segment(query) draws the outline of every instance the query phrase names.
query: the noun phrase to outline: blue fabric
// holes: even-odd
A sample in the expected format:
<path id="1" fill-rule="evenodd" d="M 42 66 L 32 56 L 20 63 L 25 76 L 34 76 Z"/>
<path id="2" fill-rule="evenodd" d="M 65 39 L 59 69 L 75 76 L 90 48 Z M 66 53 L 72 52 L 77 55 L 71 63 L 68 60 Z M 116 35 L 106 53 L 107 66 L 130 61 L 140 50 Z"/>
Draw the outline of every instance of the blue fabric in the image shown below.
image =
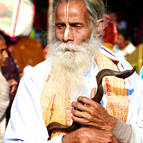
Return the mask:
<path id="1" fill-rule="evenodd" d="M 143 65 L 139 73 L 140 76 L 143 80 Z"/>

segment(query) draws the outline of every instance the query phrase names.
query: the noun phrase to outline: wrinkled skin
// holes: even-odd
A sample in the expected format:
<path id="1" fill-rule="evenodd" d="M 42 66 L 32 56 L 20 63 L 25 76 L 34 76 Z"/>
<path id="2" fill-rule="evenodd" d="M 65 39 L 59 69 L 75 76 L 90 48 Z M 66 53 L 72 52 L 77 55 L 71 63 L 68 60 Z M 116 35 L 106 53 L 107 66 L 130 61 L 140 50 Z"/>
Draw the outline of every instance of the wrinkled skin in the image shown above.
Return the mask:
<path id="1" fill-rule="evenodd" d="M 81 128 L 75 131 L 70 133 L 63 137 L 63 141 L 61 142 L 66 143 L 68 142 L 69 143 L 118 143 L 116 139 L 113 136 L 111 132 L 97 129 L 95 128 Z"/>
<path id="2" fill-rule="evenodd" d="M 116 123 L 116 119 L 109 115 L 102 105 L 88 98 L 84 97 L 79 97 L 77 100 L 77 102 L 73 102 L 71 107 L 75 107 L 72 110 L 72 117 L 73 121 L 77 122 L 83 125 L 88 125 L 93 127 L 89 128 L 81 128 L 77 130 L 70 133 L 63 137 L 63 143 L 67 143 L 65 142 L 72 143 L 113 143 L 118 143 L 117 139 L 116 139 L 112 133 L 112 131 L 114 128 Z M 93 91 L 92 89 L 91 96 L 95 93 L 95 88 Z"/>
<path id="3" fill-rule="evenodd" d="M 8 82 L 10 86 L 10 94 L 13 94 L 17 89 L 18 84 L 15 79 L 11 79 L 9 80 L 8 81 Z"/>
<path id="4" fill-rule="evenodd" d="M 72 105 L 75 109 L 72 109 L 72 116 L 73 114 L 72 118 L 74 121 L 84 125 L 88 125 L 96 127 L 100 129 L 111 131 L 114 129 L 116 123 L 116 119 L 109 115 L 105 109 L 102 105 L 92 100 L 85 97 L 79 97 L 77 101 L 78 102 L 73 102 Z"/>
<path id="5" fill-rule="evenodd" d="M 55 29 L 55 35 L 57 39 L 58 40 L 62 42 L 70 44 L 70 43 L 78 45 L 86 41 L 90 38 L 92 30 L 92 24 L 88 16 L 88 13 L 86 8 L 85 10 L 85 6 L 82 0 L 72 0 L 71 2 L 70 0 L 68 7 L 68 11 L 66 15 L 66 13 L 67 3 L 64 1 L 59 4 L 57 8 L 56 16 Z M 68 34 L 64 34 L 66 33 L 66 29 L 69 29 L 67 33 Z"/>

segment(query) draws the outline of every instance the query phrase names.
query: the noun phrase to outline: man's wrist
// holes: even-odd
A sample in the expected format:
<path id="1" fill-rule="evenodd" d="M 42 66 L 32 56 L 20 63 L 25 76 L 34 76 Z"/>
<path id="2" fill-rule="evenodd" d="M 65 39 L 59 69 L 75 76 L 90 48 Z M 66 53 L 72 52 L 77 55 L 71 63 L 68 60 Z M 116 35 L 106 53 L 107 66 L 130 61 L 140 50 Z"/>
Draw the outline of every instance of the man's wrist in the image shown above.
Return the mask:
<path id="1" fill-rule="evenodd" d="M 78 133 L 76 131 L 72 131 L 74 132 L 71 132 L 67 134 L 62 136 L 62 143 L 72 143 L 79 142 L 77 136 Z"/>
<path id="2" fill-rule="evenodd" d="M 132 133 L 132 129 L 131 125 L 125 123 L 117 119 L 117 120 L 114 130 L 113 128 L 113 133 L 115 137 L 116 137 L 119 142 L 126 143 L 130 141 Z"/>
<path id="3" fill-rule="evenodd" d="M 111 123 L 111 130 L 109 131 L 113 131 L 116 126 L 117 122 L 117 119 L 113 117 L 112 116 Z"/>

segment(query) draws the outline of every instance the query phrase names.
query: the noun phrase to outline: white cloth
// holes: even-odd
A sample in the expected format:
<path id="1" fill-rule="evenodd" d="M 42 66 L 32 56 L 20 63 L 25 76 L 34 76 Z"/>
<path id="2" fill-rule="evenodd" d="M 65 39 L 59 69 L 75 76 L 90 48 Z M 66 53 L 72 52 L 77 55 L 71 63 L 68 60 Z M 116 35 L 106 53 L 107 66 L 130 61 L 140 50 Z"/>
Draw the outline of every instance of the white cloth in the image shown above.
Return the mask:
<path id="1" fill-rule="evenodd" d="M 1 72 L 1 67 L 0 69 L 0 143 L 1 143 L 1 141 L 4 135 L 6 127 L 6 122 L 5 113 L 7 108 L 9 104 L 9 85 L 4 77 Z"/>
<path id="2" fill-rule="evenodd" d="M 117 55 L 123 58 L 128 55 L 134 52 L 136 48 L 132 43 L 133 42 L 129 42 L 129 44 L 124 48 L 126 49 L 120 50 L 118 49 L 120 48 L 116 48 L 117 45 L 114 46 L 114 50 Z M 117 50 L 116 51 L 116 49 L 117 49 Z"/>
<path id="3" fill-rule="evenodd" d="M 19 143 L 23 142 L 24 143 L 49 143 L 53 141 L 47 141 L 48 137 L 48 135 L 46 127 L 43 120 L 41 108 L 40 103 L 40 97 L 43 86 L 44 77 L 50 72 L 52 58 L 48 58 L 47 60 L 30 69 L 30 72 L 27 71 L 24 75 L 20 82 L 16 97 L 15 98 L 13 103 L 11 112 L 11 116 L 5 136 L 2 143 L 11 143 L 15 142 Z M 142 97 L 143 89 L 143 82 L 139 76 L 135 73 L 130 77 L 125 80 L 125 81 L 127 85 L 130 102 L 129 111 L 127 120 L 127 124 L 131 124 L 133 128 L 133 135 L 134 135 L 131 139 L 134 143 L 143 143 L 143 95 Z M 94 62 L 91 66 L 90 70 L 85 74 L 85 77 L 87 82 L 88 88 L 84 96 L 85 96 L 89 97 L 90 95 L 91 89 L 95 87 L 97 70 L 99 70 Z M 133 68 L 123 59 L 120 59 L 114 54 L 104 47 L 101 47 L 101 52 L 112 59 L 119 61 L 118 66 L 121 71 Z M 102 101 L 103 107 L 106 103 L 106 98 L 104 97 Z M 138 135 L 138 141 L 134 139 L 136 135 L 136 138 Z M 59 142 L 61 138 L 61 136 L 60 135 L 59 138 Z M 141 139 L 142 137 L 142 142 L 141 141 L 140 137 Z"/>
<path id="4" fill-rule="evenodd" d="M 1 72 L 1 67 L 0 69 L 0 122 L 2 120 L 2 116 L 3 117 L 6 110 L 9 104 L 9 85 L 5 78 L 4 77 Z"/>

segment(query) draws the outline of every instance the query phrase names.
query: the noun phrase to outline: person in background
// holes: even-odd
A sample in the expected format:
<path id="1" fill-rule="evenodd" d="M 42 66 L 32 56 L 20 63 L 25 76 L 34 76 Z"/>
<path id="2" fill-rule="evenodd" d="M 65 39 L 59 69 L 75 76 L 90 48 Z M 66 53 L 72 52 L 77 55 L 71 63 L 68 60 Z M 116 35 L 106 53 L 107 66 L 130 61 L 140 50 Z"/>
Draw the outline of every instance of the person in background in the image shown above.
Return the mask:
<path id="1" fill-rule="evenodd" d="M 104 22 L 105 20 L 104 24 L 104 28 L 103 39 L 102 37 L 103 41 L 103 45 L 111 50 L 113 50 L 114 45 L 116 44 L 117 36 L 117 31 L 115 22 L 111 19 L 109 15 L 105 14 L 104 15 Z"/>
<path id="2" fill-rule="evenodd" d="M 8 57 L 6 60 L 5 65 L 1 67 L 1 70 L 4 77 L 5 77 L 9 84 L 10 88 L 9 97 L 10 95 L 10 103 L 7 109 L 6 114 L 6 116 L 7 124 L 10 117 L 10 110 L 13 100 L 15 96 L 19 81 L 20 80 L 18 68 L 15 60 L 12 56 L 10 51 L 9 46 L 11 42 L 11 41 L 10 37 L 1 32 L 0 33 L 3 37 L 5 41 L 5 46 L 7 47 L 7 51 Z"/>
<path id="3" fill-rule="evenodd" d="M 143 43 L 143 25 L 142 27 L 143 23 L 143 16 L 141 16 L 139 23 L 137 34 L 137 46 Z"/>
<path id="4" fill-rule="evenodd" d="M 129 37 L 129 35 L 126 30 L 122 29 L 120 30 L 118 30 L 117 38 L 116 45 L 114 47 L 114 52 L 118 54 L 119 56 L 124 58 L 128 55 L 134 52 L 136 48 L 130 40 Z"/>
<path id="5" fill-rule="evenodd" d="M 5 64 L 2 68 L 2 72 L 4 76 L 8 82 L 10 86 L 10 94 L 9 92 L 10 99 L 10 103 L 8 109 L 7 107 L 6 116 L 7 123 L 8 123 L 10 116 L 10 112 L 11 106 L 15 96 L 17 89 L 20 78 L 18 68 L 14 58 L 12 56 L 10 52 L 8 51 L 7 50 L 8 54 L 8 57 Z"/>
<path id="6" fill-rule="evenodd" d="M 108 76 L 103 79 L 104 92 L 103 97 L 100 103 L 96 102 L 91 99 L 96 93 L 97 85 L 96 76 L 98 72 L 104 69 L 110 69 L 118 71 L 123 71 L 132 69 L 132 66 L 125 60 L 120 58 L 115 54 L 101 44 L 100 40 L 98 40 L 98 35 L 104 24 L 103 16 L 104 12 L 104 5 L 102 0 L 54 0 L 54 21 L 53 19 L 54 26 L 53 41 L 48 51 L 48 57 L 46 60 L 32 68 L 27 68 L 19 84 L 18 90 L 12 106 L 10 119 L 7 128 L 5 136 L 3 139 L 2 143 L 84 143 L 143 143 L 143 95 L 143 82 L 139 76 L 135 73 L 126 79 L 117 78 L 113 76 Z M 82 127 L 71 132 L 67 132 L 59 129 L 53 131 L 50 139 L 48 140 L 49 137 L 48 128 L 50 124 L 56 122 L 64 126 L 70 126 L 73 121 L 82 125 Z"/>
<path id="7" fill-rule="evenodd" d="M 7 58 L 8 58 L 7 48 L 5 40 L 3 36 L 1 34 L 0 36 L 0 143 L 1 141 L 3 136 L 4 136 L 6 125 L 6 121 L 5 114 L 6 110 L 9 105 L 9 85 L 5 78 L 2 74 L 1 67 L 2 69 L 2 65 L 3 67 L 5 63 Z"/>

